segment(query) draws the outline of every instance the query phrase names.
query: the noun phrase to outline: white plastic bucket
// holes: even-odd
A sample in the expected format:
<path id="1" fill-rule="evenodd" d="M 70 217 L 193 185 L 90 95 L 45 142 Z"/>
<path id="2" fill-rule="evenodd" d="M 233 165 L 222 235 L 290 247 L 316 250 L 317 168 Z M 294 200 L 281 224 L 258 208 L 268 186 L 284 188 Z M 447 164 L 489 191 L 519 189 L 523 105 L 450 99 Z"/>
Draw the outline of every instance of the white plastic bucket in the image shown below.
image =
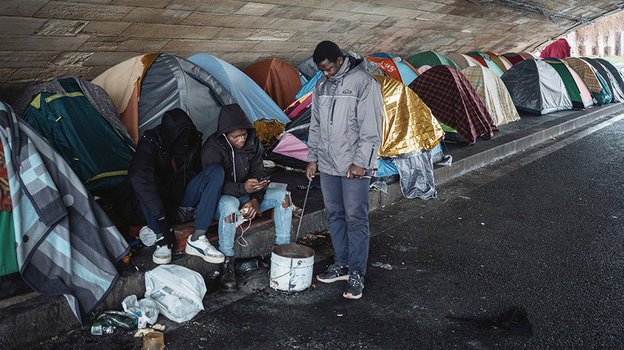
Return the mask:
<path id="1" fill-rule="evenodd" d="M 274 247 L 271 256 L 270 283 L 270 287 L 276 290 L 292 292 L 302 291 L 310 287 L 312 280 L 314 260 L 314 249 L 293 243 L 290 243 Z"/>

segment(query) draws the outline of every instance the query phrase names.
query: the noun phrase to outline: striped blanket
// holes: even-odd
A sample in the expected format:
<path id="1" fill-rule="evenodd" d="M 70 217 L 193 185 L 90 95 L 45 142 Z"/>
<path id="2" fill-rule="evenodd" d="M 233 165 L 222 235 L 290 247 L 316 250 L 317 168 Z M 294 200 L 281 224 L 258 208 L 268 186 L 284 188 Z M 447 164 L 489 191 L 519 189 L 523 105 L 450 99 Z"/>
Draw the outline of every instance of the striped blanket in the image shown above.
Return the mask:
<path id="1" fill-rule="evenodd" d="M 17 259 L 21 275 L 31 288 L 45 295 L 64 295 L 76 317 L 81 322 L 109 292 L 119 276 L 114 263 L 128 252 L 128 244 L 104 212 L 96 203 L 63 158 L 57 153 L 25 123 L 17 118 L 10 106 L 0 101 L 0 137 L 5 153 L 13 211 Z"/>

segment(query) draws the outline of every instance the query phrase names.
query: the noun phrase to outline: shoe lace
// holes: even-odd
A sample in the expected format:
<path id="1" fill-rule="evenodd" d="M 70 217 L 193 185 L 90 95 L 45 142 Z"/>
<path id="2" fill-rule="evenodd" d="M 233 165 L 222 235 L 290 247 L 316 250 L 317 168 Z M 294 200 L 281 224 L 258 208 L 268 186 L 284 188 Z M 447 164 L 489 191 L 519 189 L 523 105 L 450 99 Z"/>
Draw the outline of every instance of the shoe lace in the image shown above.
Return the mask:
<path id="1" fill-rule="evenodd" d="M 358 285 L 361 284 L 361 276 L 358 274 L 350 274 L 349 277 L 348 282 L 347 280 L 348 285 L 353 287 Z"/>

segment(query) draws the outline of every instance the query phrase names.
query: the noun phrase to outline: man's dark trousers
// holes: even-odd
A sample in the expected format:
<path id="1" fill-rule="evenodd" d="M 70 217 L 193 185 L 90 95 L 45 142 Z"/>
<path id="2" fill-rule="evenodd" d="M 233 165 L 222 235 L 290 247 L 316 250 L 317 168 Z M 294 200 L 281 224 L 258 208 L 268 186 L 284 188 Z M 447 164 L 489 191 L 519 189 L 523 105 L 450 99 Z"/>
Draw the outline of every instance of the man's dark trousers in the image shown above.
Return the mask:
<path id="1" fill-rule="evenodd" d="M 329 218 L 328 224 L 335 255 L 334 264 L 349 266 L 349 271 L 359 271 L 365 276 L 369 246 L 369 220 L 368 216 L 369 202 L 368 203 L 370 179 L 348 178 L 344 176 L 333 176 L 321 172 L 321 186 L 325 207 L 328 212 Z"/>

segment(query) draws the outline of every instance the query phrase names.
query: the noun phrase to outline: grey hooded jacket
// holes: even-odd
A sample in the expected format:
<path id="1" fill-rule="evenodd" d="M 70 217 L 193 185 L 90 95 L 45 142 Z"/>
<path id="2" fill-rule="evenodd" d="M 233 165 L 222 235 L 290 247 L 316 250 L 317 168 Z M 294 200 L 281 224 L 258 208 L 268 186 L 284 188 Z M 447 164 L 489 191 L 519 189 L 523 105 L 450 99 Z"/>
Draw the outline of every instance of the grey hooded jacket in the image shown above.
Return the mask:
<path id="1" fill-rule="evenodd" d="M 321 77 L 317 83 L 314 90 L 308 141 L 309 150 L 308 155 L 308 161 L 317 161 L 319 171 L 326 174 L 336 176 L 346 176 L 349 167 L 353 164 L 366 169 L 375 169 L 377 165 L 377 156 L 381 140 L 381 127 L 383 112 L 381 89 L 380 85 L 374 77 L 366 70 L 361 60 L 356 60 L 352 57 L 346 56 L 343 65 L 337 74 L 331 78 Z"/>

